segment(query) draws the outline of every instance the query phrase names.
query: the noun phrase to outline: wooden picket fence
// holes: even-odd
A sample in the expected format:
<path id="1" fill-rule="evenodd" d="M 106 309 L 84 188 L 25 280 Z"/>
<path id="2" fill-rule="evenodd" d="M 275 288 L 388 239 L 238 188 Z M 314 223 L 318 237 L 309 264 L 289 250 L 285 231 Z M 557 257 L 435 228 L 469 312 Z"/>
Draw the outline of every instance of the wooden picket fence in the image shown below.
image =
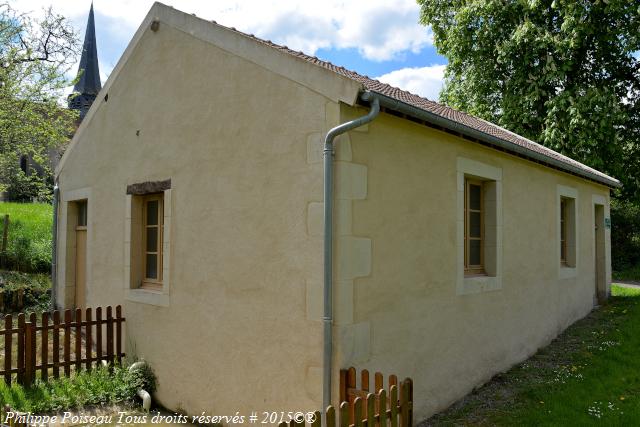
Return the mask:
<path id="1" fill-rule="evenodd" d="M 399 386 L 396 375 L 390 375 L 388 379 L 388 391 L 384 387 L 384 376 L 377 371 L 374 375 L 374 392 L 370 391 L 369 371 L 365 369 L 361 371 L 361 380 L 359 389 L 357 385 L 357 373 L 355 368 L 340 370 L 340 399 L 341 403 L 337 412 L 333 406 L 329 406 L 323 414 L 316 410 L 313 421 L 308 424 L 312 427 L 322 427 L 324 418 L 326 427 L 411 427 L 413 423 L 413 381 L 407 377 Z M 293 420 L 288 423 L 284 422 L 280 423 L 279 427 L 301 427 L 306 425 L 305 420 Z"/>
<path id="2" fill-rule="evenodd" d="M 122 350 L 122 325 L 126 319 L 122 316 L 121 305 L 115 308 L 115 318 L 111 306 L 106 307 L 106 316 L 103 317 L 102 307 L 95 308 L 95 321 L 92 307 L 85 310 L 78 309 L 74 310 L 65 310 L 62 314 L 58 311 L 41 313 L 39 317 L 33 312 L 28 317 L 23 313 L 18 314 L 16 325 L 11 314 L 5 316 L 4 329 L 0 330 L 0 336 L 4 334 L 4 347 L 0 353 L 4 358 L 4 363 L 0 365 L 0 374 L 7 385 L 11 385 L 13 374 L 18 383 L 27 386 L 33 383 L 38 372 L 44 381 L 51 375 L 55 378 L 71 375 L 72 367 L 76 372 L 83 368 L 90 370 L 94 363 L 121 361 L 125 354 Z M 40 323 L 36 322 L 40 316 Z"/>

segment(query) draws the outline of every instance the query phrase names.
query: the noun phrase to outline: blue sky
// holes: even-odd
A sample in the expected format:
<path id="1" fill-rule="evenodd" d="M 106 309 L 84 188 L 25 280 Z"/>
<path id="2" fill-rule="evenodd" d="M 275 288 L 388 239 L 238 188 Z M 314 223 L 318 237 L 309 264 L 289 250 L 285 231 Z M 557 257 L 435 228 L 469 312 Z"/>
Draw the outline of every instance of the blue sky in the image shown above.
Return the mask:
<path id="1" fill-rule="evenodd" d="M 321 2 L 269 0 L 219 0 L 215 1 L 175 0 L 169 3 L 177 9 L 229 26 L 330 61 L 336 64 L 435 100 L 441 87 L 446 59 L 436 53 L 429 29 L 418 24 L 419 9 L 414 0 L 352 0 L 348 2 L 341 0 L 325 0 Z M 132 36 L 153 3 L 153 0 L 95 0 L 94 4 L 99 58 L 103 82 L 113 69 Z M 25 12 L 40 13 L 44 7 L 52 6 L 55 11 L 69 18 L 82 37 L 91 1 L 81 0 L 21 0 L 13 5 Z"/>

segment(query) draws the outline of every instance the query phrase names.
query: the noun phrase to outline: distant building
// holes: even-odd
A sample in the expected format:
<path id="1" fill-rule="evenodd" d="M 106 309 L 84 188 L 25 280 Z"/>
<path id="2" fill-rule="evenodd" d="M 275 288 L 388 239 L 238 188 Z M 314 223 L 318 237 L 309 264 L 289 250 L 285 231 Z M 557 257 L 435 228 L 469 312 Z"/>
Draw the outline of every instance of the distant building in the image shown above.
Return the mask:
<path id="1" fill-rule="evenodd" d="M 90 9 L 84 41 L 81 59 L 78 70 L 79 79 L 75 85 L 73 92 L 68 99 L 68 108 L 80 111 L 80 120 L 82 120 L 91 106 L 101 88 L 97 50 L 93 4 Z"/>

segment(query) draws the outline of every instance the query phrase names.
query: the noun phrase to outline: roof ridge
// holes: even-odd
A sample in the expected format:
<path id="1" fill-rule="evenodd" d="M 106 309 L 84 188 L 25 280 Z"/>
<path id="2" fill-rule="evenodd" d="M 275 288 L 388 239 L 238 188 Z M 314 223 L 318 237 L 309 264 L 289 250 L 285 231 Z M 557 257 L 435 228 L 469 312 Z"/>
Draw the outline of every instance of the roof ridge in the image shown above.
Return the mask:
<path id="1" fill-rule="evenodd" d="M 322 67 L 344 77 L 354 80 L 362 84 L 366 89 L 395 99 L 451 121 L 526 149 L 530 151 L 578 168 L 590 173 L 595 174 L 607 180 L 620 183 L 616 179 L 528 138 L 520 135 L 501 126 L 452 107 L 388 84 L 333 63 L 327 60 L 306 54 L 302 51 L 296 51 L 290 48 L 239 30 L 234 27 L 228 27 L 215 21 L 207 21 L 218 26 L 288 54 L 292 56 Z"/>

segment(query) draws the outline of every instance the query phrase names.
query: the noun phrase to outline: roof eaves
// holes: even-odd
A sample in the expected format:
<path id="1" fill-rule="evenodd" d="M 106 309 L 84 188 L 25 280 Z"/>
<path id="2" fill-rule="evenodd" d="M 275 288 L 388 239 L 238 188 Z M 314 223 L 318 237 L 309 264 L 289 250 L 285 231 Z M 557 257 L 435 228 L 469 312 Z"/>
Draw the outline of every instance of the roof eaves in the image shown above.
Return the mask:
<path id="1" fill-rule="evenodd" d="M 622 184 L 618 180 L 595 170 L 591 173 L 585 165 L 580 164 L 581 168 L 568 163 L 532 150 L 473 128 L 466 125 L 412 105 L 397 99 L 375 91 L 369 91 L 376 94 L 382 107 L 419 119 L 431 124 L 465 136 L 471 139 L 480 141 L 503 150 L 566 172 L 594 181 L 612 188 L 620 188 Z M 367 102 L 368 98 L 361 96 L 362 101 Z"/>

